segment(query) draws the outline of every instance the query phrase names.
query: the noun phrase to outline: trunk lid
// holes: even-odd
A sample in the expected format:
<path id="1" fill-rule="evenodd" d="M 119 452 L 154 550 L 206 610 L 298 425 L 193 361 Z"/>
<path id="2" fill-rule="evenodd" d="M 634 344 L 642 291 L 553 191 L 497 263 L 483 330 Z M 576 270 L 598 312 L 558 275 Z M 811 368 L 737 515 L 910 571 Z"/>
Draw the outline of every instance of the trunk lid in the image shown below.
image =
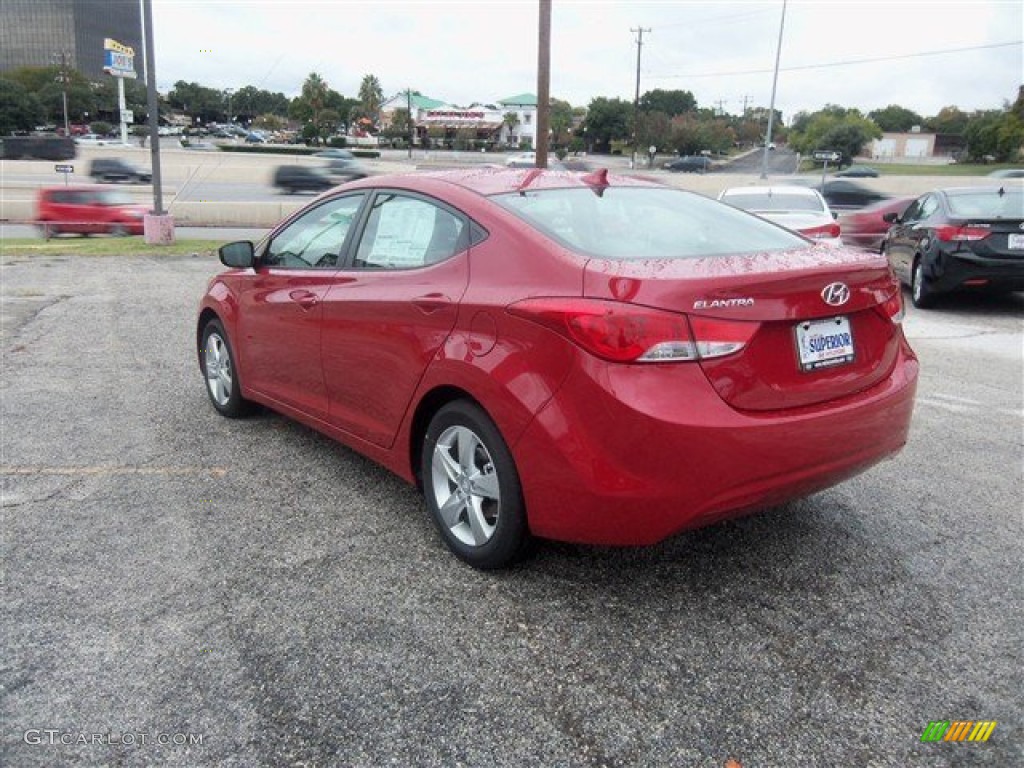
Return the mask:
<path id="1" fill-rule="evenodd" d="M 591 259 L 585 267 L 583 292 L 585 297 L 611 299 L 686 314 L 695 331 L 707 320 L 743 321 L 757 327 L 742 349 L 727 356 L 698 362 L 723 401 L 738 409 L 762 411 L 805 406 L 845 396 L 870 387 L 890 374 L 899 353 L 900 330 L 884 306 L 900 290 L 885 259 L 875 254 L 825 246 L 810 246 L 798 250 L 692 259 L 656 260 L 621 260 Z M 825 295 L 839 304 L 826 303 Z"/>

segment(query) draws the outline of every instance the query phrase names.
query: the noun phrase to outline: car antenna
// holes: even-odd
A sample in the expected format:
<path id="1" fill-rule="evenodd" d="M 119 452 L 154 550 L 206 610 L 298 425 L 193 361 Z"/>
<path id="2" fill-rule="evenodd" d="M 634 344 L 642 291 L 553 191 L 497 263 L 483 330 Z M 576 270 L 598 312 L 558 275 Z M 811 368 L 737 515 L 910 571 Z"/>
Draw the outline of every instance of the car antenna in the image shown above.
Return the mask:
<path id="1" fill-rule="evenodd" d="M 517 189 L 521 196 L 525 196 L 525 190 L 537 177 L 541 175 L 543 169 L 539 168 L 532 168 L 525 176 L 523 180 Z"/>

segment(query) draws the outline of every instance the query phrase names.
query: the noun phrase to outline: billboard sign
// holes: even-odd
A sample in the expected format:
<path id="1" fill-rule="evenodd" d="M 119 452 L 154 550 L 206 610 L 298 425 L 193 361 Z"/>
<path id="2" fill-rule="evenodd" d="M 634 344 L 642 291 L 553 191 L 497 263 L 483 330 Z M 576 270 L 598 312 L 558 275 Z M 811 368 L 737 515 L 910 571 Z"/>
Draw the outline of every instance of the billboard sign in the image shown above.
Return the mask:
<path id="1" fill-rule="evenodd" d="M 134 69 L 134 49 L 107 37 L 104 41 L 104 71 L 116 77 L 136 79 L 137 75 Z"/>

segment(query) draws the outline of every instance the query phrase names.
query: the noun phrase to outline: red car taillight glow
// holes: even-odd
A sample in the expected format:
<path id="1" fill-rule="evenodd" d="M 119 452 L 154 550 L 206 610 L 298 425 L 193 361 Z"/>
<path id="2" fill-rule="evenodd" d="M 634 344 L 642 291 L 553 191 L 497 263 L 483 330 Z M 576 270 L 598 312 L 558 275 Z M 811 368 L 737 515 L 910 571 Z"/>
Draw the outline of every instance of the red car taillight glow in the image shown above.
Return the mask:
<path id="1" fill-rule="evenodd" d="M 711 358 L 732 354 L 743 348 L 759 327 L 756 323 L 692 317 L 634 305 L 596 299 L 540 298 L 518 302 L 507 309 L 513 314 L 539 323 L 566 337 L 591 354 L 606 360 L 623 363 L 680 362 Z"/>
<path id="2" fill-rule="evenodd" d="M 982 240 L 990 234 L 990 230 L 985 228 L 973 227 L 964 227 L 952 226 L 951 225 L 936 227 L 936 235 L 939 240 L 945 242 L 965 242 Z"/>
<path id="3" fill-rule="evenodd" d="M 839 222 L 834 222 L 820 226 L 800 230 L 801 234 L 812 239 L 819 239 L 836 238 L 840 237 L 841 229 Z"/>

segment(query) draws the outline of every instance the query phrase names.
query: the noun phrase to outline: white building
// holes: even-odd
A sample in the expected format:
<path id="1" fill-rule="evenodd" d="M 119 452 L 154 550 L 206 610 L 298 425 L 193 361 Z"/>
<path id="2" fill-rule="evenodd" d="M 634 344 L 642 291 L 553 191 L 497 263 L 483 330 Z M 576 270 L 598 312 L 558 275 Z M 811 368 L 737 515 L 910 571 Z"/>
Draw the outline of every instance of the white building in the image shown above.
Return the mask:
<path id="1" fill-rule="evenodd" d="M 535 94 L 525 93 L 499 100 L 498 105 L 506 115 L 511 113 L 517 117 L 514 126 L 503 125 L 500 137 L 501 143 L 508 145 L 519 145 L 528 142 L 530 149 L 535 148 L 536 140 L 537 98 Z"/>

